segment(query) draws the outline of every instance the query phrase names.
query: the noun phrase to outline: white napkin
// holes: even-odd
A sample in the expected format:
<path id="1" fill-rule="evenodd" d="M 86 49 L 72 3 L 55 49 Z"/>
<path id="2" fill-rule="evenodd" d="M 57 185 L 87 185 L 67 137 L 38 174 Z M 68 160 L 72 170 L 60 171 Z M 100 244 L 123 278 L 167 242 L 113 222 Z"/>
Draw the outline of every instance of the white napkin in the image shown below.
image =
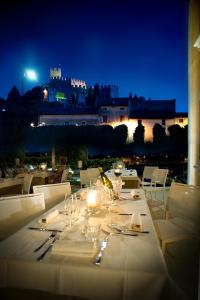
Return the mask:
<path id="1" fill-rule="evenodd" d="M 44 224 L 49 223 L 55 218 L 55 217 L 59 215 L 59 211 L 58 210 L 54 210 L 54 211 L 50 213 L 45 217 L 39 220 L 40 223 L 46 223 Z"/>
<path id="2" fill-rule="evenodd" d="M 81 241 L 63 240 L 59 240 L 55 242 L 52 249 L 52 254 L 65 255 L 79 257 L 91 257 L 93 256 L 95 252 L 95 248 L 94 243 L 85 241 Z"/>

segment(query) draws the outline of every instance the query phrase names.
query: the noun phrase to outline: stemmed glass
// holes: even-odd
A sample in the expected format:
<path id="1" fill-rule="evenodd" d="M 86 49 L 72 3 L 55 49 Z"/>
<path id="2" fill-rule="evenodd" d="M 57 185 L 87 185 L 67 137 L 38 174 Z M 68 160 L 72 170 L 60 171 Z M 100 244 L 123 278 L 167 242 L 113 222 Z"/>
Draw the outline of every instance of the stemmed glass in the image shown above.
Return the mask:
<path id="1" fill-rule="evenodd" d="M 109 215 L 110 213 L 110 209 L 113 204 L 113 191 L 110 189 L 106 187 L 104 187 L 104 193 L 102 193 L 104 198 L 104 205 L 107 209 Z"/>
<path id="2" fill-rule="evenodd" d="M 71 228 L 75 220 L 77 208 L 77 200 L 75 196 L 73 195 L 72 195 L 66 199 L 67 213 L 68 211 L 69 219 L 69 227 Z"/>

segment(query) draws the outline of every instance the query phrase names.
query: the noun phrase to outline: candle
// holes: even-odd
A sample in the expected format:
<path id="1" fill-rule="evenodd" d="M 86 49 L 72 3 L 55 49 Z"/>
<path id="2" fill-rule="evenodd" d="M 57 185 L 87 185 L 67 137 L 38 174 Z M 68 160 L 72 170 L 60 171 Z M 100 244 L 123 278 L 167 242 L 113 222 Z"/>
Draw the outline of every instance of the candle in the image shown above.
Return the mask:
<path id="1" fill-rule="evenodd" d="M 88 207 L 93 208 L 97 206 L 96 197 L 96 191 L 90 191 L 87 196 L 87 203 Z"/>

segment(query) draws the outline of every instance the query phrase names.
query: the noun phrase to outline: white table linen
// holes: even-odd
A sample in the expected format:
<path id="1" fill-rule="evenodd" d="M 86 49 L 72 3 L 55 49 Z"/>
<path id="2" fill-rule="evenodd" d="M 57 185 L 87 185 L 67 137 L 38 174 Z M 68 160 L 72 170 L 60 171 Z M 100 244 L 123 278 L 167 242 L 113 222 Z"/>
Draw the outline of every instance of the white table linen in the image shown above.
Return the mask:
<path id="1" fill-rule="evenodd" d="M 150 232 L 149 234 L 140 234 L 136 237 L 120 235 L 116 235 L 110 236 L 107 248 L 105 249 L 102 262 L 100 266 L 96 266 L 91 258 L 87 258 L 79 257 L 73 258 L 66 255 L 55 255 L 50 252 L 46 255 L 43 261 L 39 262 L 36 259 L 44 249 L 37 253 L 32 251 L 51 234 L 50 233 L 31 230 L 28 229 L 28 225 L 4 241 L 0 245 L 0 283 L 1 287 L 14 287 L 43 290 L 59 294 L 62 294 L 85 297 L 93 300 L 111 299 L 119 300 L 146 299 L 150 300 L 163 299 L 164 292 L 168 291 L 167 299 L 179 299 L 174 290 L 171 291 L 171 283 L 153 225 L 149 210 L 142 190 L 141 195 L 142 200 L 123 200 L 118 202 L 119 206 L 118 211 L 125 213 L 137 213 L 147 214 L 142 216 L 144 229 Z M 50 228 L 65 228 L 67 216 L 60 214 L 47 226 Z M 74 239 L 82 224 L 78 224 L 68 231 L 64 231 L 61 236 Z M 63 209 L 64 201 L 51 210 L 58 209 Z M 33 226 L 38 225 L 38 219 L 37 219 L 29 225 Z M 123 194 L 125 199 L 129 194 Z M 106 236 L 102 233 L 101 239 Z M 105 222 L 104 218 L 101 223 Z"/>

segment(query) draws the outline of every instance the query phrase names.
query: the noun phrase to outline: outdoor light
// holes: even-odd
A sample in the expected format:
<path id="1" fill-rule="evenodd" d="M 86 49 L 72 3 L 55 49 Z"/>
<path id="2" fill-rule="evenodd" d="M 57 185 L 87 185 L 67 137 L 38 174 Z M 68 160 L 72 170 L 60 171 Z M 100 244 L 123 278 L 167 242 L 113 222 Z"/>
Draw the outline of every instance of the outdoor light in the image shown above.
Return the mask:
<path id="1" fill-rule="evenodd" d="M 25 79 L 29 81 L 37 81 L 38 77 L 36 72 L 32 69 L 26 69 L 23 74 L 22 78 L 21 79 L 21 93 L 23 96 L 24 92 Z"/>
<path id="2" fill-rule="evenodd" d="M 28 69 L 27 69 L 24 74 L 25 78 L 26 78 L 32 81 L 36 81 L 37 79 L 37 74 L 34 70 Z"/>

